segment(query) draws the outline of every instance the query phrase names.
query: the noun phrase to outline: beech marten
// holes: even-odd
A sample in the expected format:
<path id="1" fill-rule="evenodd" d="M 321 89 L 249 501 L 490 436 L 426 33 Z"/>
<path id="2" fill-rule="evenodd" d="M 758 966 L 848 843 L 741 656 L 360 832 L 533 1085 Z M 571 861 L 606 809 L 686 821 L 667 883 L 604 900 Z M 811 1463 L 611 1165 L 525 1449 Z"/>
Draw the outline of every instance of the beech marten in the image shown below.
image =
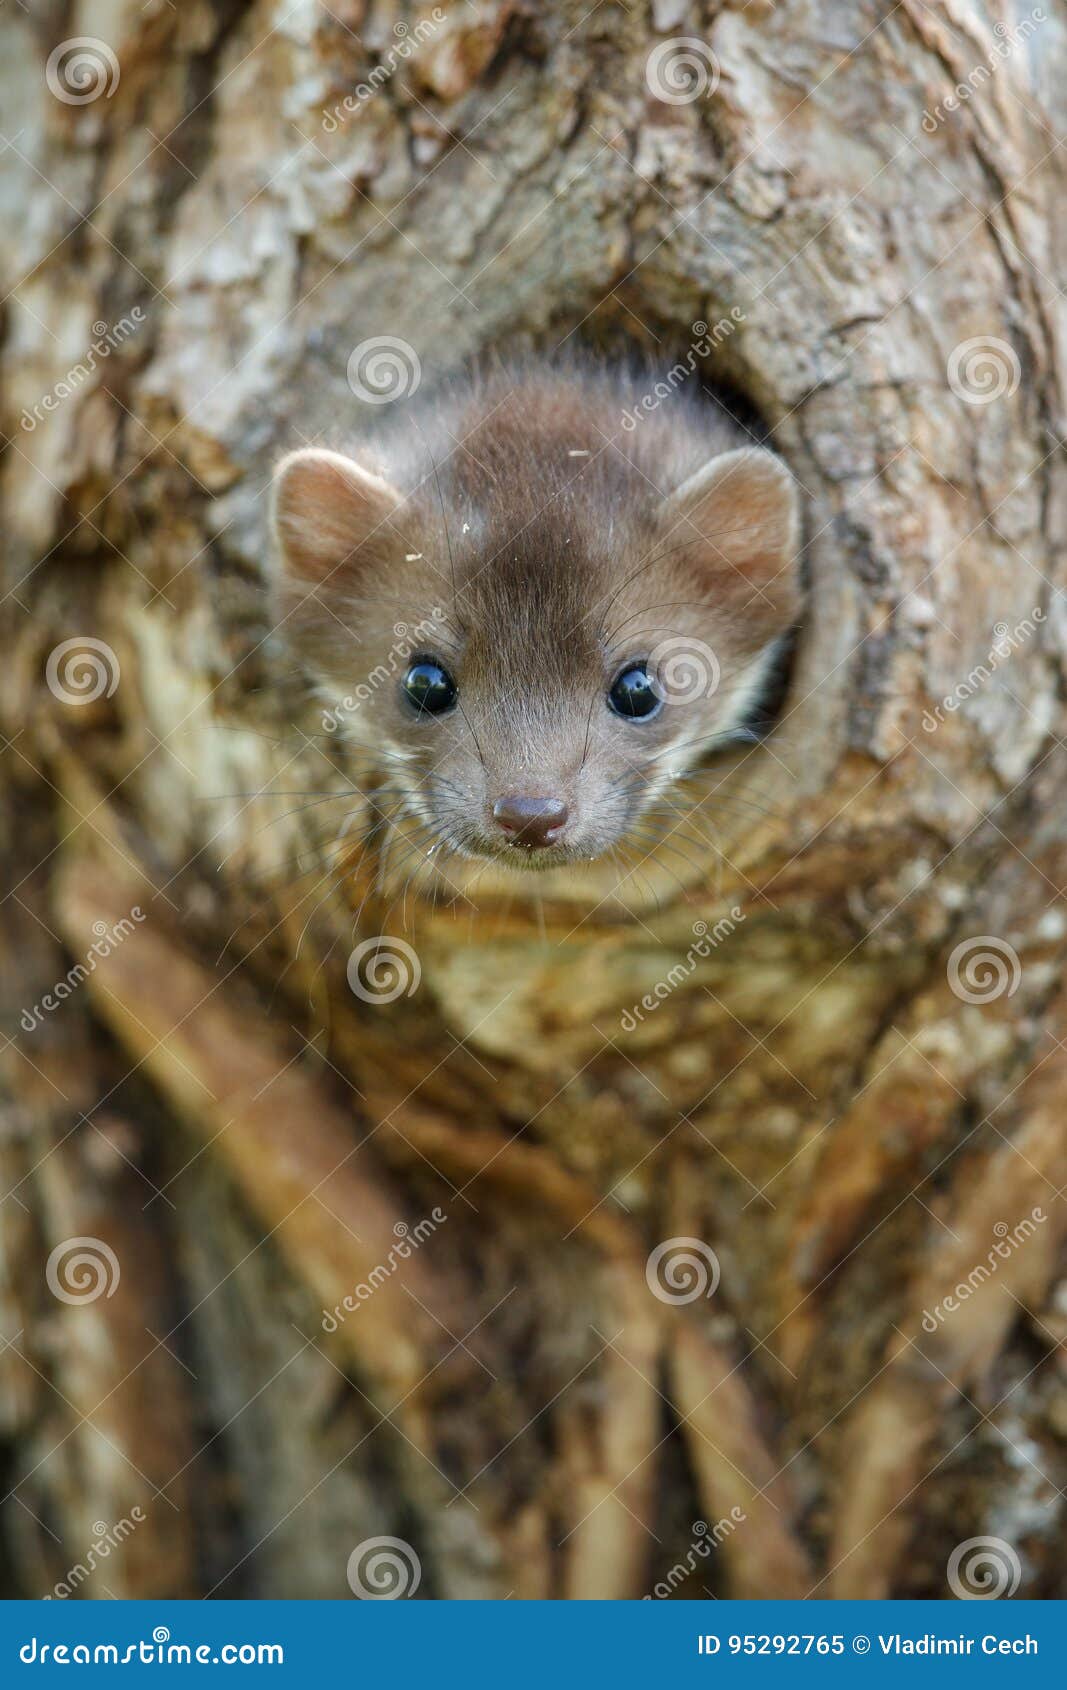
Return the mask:
<path id="1" fill-rule="evenodd" d="M 360 707 L 338 714 L 341 739 L 387 770 L 407 834 L 417 833 L 424 853 L 542 871 L 601 857 L 638 832 L 648 842 L 650 809 L 703 757 L 753 734 L 775 666 L 799 613 L 795 481 L 777 455 L 753 445 L 723 410 L 679 391 L 653 409 L 642 405 L 640 379 L 593 369 L 521 365 L 453 383 L 433 397 L 401 406 L 344 452 L 314 448 L 292 452 L 276 468 L 273 518 L 280 556 L 275 605 L 280 623 L 327 700 L 359 692 Z M 414 648 L 398 646 L 398 631 L 416 630 Z"/>

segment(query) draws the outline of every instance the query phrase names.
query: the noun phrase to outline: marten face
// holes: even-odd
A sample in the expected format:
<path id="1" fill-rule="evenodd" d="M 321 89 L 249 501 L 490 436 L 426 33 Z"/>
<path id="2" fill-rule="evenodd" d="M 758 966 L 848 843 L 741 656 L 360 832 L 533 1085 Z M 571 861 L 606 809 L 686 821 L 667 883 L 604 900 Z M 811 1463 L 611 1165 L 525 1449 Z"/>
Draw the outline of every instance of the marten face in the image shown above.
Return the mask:
<path id="1" fill-rule="evenodd" d="M 718 455 L 663 498 L 647 485 L 636 491 L 618 465 L 573 452 L 563 480 L 520 474 L 506 493 L 471 460 L 443 481 L 437 474 L 407 494 L 351 458 L 320 450 L 298 451 L 280 464 L 275 481 L 275 522 L 283 560 L 278 610 L 331 708 L 339 736 L 384 772 L 406 823 L 422 824 L 421 845 L 532 872 L 601 857 L 639 833 L 649 849 L 647 812 L 697 760 L 742 734 L 781 641 L 796 616 L 794 486 L 780 459 L 760 449 Z"/>

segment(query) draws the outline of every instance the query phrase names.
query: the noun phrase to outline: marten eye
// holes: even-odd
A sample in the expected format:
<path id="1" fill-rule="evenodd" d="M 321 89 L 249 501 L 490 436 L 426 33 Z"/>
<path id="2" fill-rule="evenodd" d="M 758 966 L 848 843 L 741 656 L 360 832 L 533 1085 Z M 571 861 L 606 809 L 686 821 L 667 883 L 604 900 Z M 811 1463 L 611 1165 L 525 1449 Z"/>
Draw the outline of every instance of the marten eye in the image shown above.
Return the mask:
<path id="1" fill-rule="evenodd" d="M 452 708 L 457 696 L 457 686 L 451 675 L 433 659 L 421 658 L 412 664 L 403 678 L 402 686 L 407 699 L 419 715 L 428 714 L 440 714 Z"/>
<path id="2" fill-rule="evenodd" d="M 620 716 L 629 719 L 639 719 L 651 717 L 659 710 L 663 701 L 644 663 L 636 663 L 627 667 L 617 676 L 608 693 L 608 702 L 613 711 Z"/>

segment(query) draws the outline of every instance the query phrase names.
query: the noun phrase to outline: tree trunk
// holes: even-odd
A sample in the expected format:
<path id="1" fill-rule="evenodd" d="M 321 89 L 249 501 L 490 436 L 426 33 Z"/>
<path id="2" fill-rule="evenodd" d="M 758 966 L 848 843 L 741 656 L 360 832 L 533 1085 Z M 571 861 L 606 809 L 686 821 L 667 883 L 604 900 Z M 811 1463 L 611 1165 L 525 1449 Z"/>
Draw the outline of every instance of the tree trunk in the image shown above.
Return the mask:
<path id="1" fill-rule="evenodd" d="M 444 0 L 439 8 L 195 0 L 184 6 L 41 2 L 3 24 L 5 516 L 3 1166 L 3 1528 L 8 1594 L 346 1596 L 382 1578 L 418 1596 L 943 1596 L 988 1573 L 957 1546 L 984 1537 L 999 1587 L 1064 1597 L 1065 1301 L 1065 821 L 1063 353 L 1064 9 L 895 3 L 602 6 Z M 769 427 L 805 491 L 807 609 L 777 729 L 722 774 L 716 852 L 692 837 L 649 896 L 580 907 L 516 896 L 435 907 L 385 897 L 336 825 L 347 784 L 267 609 L 266 482 L 280 451 L 375 421 L 348 383 L 349 354 L 384 335 L 429 377 L 486 348 L 583 344 L 699 365 L 699 379 Z M 389 980 L 348 984 L 353 947 L 384 934 L 398 956 Z M 89 85 L 57 48 L 93 37 Z"/>

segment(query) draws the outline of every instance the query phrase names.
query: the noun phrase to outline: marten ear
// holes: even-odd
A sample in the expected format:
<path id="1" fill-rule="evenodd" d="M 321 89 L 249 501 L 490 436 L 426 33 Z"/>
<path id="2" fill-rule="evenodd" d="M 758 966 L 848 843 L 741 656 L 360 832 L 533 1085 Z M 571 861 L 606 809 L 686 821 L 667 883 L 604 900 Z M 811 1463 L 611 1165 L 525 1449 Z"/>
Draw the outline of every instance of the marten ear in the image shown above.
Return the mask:
<path id="1" fill-rule="evenodd" d="M 799 613 L 799 592 L 795 562 L 799 525 L 796 482 L 780 458 L 761 448 L 743 448 L 716 457 L 687 479 L 667 502 L 665 512 L 673 544 L 684 548 L 691 541 L 692 558 L 704 574 L 716 577 L 719 591 L 750 586 L 746 607 L 758 621 L 776 622 L 781 632 Z"/>
<path id="2" fill-rule="evenodd" d="M 272 519 L 285 574 L 293 583 L 342 587 L 344 567 L 361 548 L 389 551 L 396 540 L 388 521 L 401 503 L 401 495 L 387 482 L 349 458 L 325 449 L 306 449 L 291 453 L 278 464 L 273 481 Z"/>

